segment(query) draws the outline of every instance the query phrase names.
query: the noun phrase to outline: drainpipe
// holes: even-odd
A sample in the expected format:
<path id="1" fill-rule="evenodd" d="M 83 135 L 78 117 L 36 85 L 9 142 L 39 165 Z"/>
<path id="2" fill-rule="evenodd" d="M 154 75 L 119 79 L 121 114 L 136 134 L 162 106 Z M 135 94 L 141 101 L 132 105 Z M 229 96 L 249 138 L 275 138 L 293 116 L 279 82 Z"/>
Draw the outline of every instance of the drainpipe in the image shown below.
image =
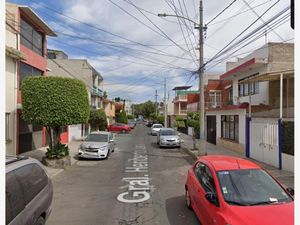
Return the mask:
<path id="1" fill-rule="evenodd" d="M 282 167 L 282 120 L 283 102 L 283 75 L 281 72 L 280 77 L 280 114 L 278 122 L 278 154 L 279 164 L 278 166 L 281 171 Z"/>

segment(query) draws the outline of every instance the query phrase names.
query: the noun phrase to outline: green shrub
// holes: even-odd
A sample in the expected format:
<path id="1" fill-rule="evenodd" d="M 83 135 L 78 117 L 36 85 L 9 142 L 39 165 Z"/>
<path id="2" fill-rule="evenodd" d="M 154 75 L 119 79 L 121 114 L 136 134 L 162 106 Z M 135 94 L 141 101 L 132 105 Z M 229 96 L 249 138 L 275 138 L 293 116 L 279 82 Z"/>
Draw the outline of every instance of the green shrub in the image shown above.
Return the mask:
<path id="1" fill-rule="evenodd" d="M 65 156 L 68 156 L 69 154 L 69 150 L 68 146 L 60 143 L 56 143 L 58 144 L 54 145 L 52 149 L 48 148 L 47 147 L 46 157 L 50 159 L 59 159 Z"/>
<path id="2" fill-rule="evenodd" d="M 128 121 L 127 116 L 125 110 L 122 110 L 120 114 L 119 112 L 117 119 L 117 122 L 120 123 L 128 124 Z"/>
<path id="3" fill-rule="evenodd" d="M 194 135 L 195 137 L 199 137 L 200 133 L 199 133 L 200 131 L 199 120 L 193 120 L 189 119 L 188 121 L 187 119 L 187 124 L 189 127 L 193 127 L 194 129 Z"/>
<path id="4" fill-rule="evenodd" d="M 130 120 L 134 119 L 135 117 L 132 115 L 127 115 L 127 119 Z"/>
<path id="5" fill-rule="evenodd" d="M 22 94 L 22 118 L 29 123 L 40 125 L 46 127 L 50 140 L 49 146 L 51 149 L 60 145 L 60 137 L 61 127 L 74 124 L 79 124 L 88 122 L 90 112 L 88 95 L 86 87 L 82 81 L 70 78 L 56 77 L 38 77 L 35 76 L 31 77 L 26 77 L 22 82 L 21 88 Z"/>
<path id="6" fill-rule="evenodd" d="M 104 131 L 107 127 L 107 117 L 105 113 L 104 109 L 98 109 L 96 110 L 91 110 L 90 113 L 89 123 L 91 124 L 91 129 L 93 130 L 97 130 Z"/>
<path id="7" fill-rule="evenodd" d="M 157 122 L 163 125 L 164 125 L 164 116 L 157 116 L 156 118 Z"/>
<path id="8" fill-rule="evenodd" d="M 175 119 L 177 121 L 184 121 L 185 119 L 183 116 L 177 115 Z"/>

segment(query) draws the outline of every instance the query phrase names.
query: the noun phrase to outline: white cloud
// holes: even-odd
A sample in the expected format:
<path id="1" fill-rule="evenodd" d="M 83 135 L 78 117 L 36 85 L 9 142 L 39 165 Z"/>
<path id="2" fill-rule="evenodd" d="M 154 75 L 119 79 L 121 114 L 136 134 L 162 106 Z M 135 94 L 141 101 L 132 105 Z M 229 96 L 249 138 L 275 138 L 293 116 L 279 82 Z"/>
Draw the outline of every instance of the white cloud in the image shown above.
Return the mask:
<path id="1" fill-rule="evenodd" d="M 162 97 L 162 84 L 164 75 L 168 77 L 167 85 L 169 93 L 173 87 L 188 84 L 196 88 L 198 82 L 195 75 L 189 80 L 191 73 L 174 67 L 186 68 L 195 72 L 198 68 L 198 50 L 194 57 L 195 63 L 182 59 L 160 55 L 159 54 L 167 54 L 178 57 L 191 59 L 190 55 L 183 51 L 166 38 L 161 37 L 164 35 L 139 12 L 124 0 L 111 0 L 148 26 L 142 24 L 121 10 L 109 1 L 85 0 L 70 0 L 61 2 L 64 14 L 91 25 L 88 26 L 61 16 L 61 24 L 50 23 L 54 29 L 67 33 L 94 40 L 73 39 L 64 37 L 59 37 L 74 47 L 66 47 L 70 57 L 87 58 L 89 62 L 103 75 L 105 83 L 116 83 L 105 87 L 109 95 L 123 95 L 134 101 L 140 101 L 152 98 L 157 87 Z M 208 25 L 204 49 L 204 56 L 206 60 L 213 56 L 254 21 L 258 17 L 241 1 L 236 1 L 232 6 Z M 170 17 L 166 20 L 155 15 L 164 12 L 175 14 L 165 1 L 157 0 L 142 0 L 136 1 L 130 0 L 139 7 L 155 14 L 141 11 L 146 15 L 175 42 L 184 48 L 186 47 L 180 28 L 175 17 Z M 225 61 L 233 60 L 239 53 L 253 50 L 264 44 L 266 38 L 262 37 L 229 57 L 219 64 L 212 63 L 206 67 L 206 72 L 225 72 Z M 204 10 L 204 25 L 212 19 L 233 0 L 219 1 L 204 0 L 203 4 Z M 273 4 L 276 0 L 249 0 L 248 3 L 252 6 L 258 6 L 253 9 L 260 15 Z M 198 21 L 198 0 L 185 1 L 189 18 Z M 290 0 L 282 0 L 262 18 L 266 21 L 288 5 Z M 275 30 L 284 39 L 292 39 L 294 34 L 287 23 Z M 197 47 L 198 31 L 191 26 L 195 37 L 191 33 L 189 40 L 185 27 L 183 27 L 190 49 Z M 271 31 L 267 37 L 268 41 L 282 41 Z M 113 36 L 91 27 L 93 26 L 106 30 L 124 38 Z M 240 38 L 256 27 L 263 23 L 259 20 L 253 27 L 239 37 Z M 244 11 L 245 12 L 230 19 L 225 19 Z M 115 46 L 108 46 L 103 41 L 116 43 L 109 43 Z M 153 50 L 142 45 L 153 45 Z M 132 40 L 141 44 L 139 45 L 125 40 Z M 180 7 L 176 1 L 176 6 L 180 14 Z M 149 51 L 159 53 L 153 54 L 144 51 Z M 221 20 L 225 20 L 221 23 L 213 24 Z M 125 48 L 117 48 L 116 45 L 122 46 Z M 183 0 L 181 3 L 184 11 Z"/>

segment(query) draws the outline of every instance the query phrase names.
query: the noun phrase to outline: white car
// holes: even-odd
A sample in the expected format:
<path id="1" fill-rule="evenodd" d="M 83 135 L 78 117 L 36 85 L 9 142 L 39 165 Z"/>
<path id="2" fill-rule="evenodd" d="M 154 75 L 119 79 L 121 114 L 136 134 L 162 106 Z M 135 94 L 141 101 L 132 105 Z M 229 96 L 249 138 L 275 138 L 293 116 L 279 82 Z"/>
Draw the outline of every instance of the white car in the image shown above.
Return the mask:
<path id="1" fill-rule="evenodd" d="M 174 129 L 170 128 L 162 128 L 157 135 L 157 144 L 161 147 L 180 147 L 181 145 L 181 141 L 179 135 Z"/>
<path id="2" fill-rule="evenodd" d="M 163 125 L 161 124 L 153 124 L 151 128 L 151 135 L 157 135 L 157 133 L 161 130 L 159 129 L 163 128 Z"/>
<path id="3" fill-rule="evenodd" d="M 78 158 L 96 159 L 100 159 L 104 158 L 105 160 L 109 156 L 111 152 L 114 152 L 115 143 L 113 134 L 111 132 L 97 131 L 98 132 L 93 132 L 88 135 L 85 139 L 83 143 L 79 146 L 78 153 Z"/>

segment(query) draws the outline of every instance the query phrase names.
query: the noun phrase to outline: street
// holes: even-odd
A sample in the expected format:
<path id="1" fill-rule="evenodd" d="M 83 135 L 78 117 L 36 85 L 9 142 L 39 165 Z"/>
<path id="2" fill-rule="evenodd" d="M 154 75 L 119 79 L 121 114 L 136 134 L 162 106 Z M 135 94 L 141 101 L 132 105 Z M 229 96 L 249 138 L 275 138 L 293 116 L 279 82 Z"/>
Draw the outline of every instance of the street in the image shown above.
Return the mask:
<path id="1" fill-rule="evenodd" d="M 111 154 L 107 160 L 80 160 L 76 164 L 57 176 L 53 178 L 54 194 L 52 206 L 52 212 L 47 222 L 47 225 L 57 224 L 68 225 L 135 225 L 160 224 L 165 225 L 200 224 L 194 213 L 186 208 L 184 198 L 184 187 L 187 171 L 193 162 L 192 158 L 181 150 L 176 148 L 168 149 L 159 149 L 156 143 L 156 137 L 149 134 L 149 128 L 141 124 L 137 124 L 136 128 L 129 134 L 116 134 L 116 150 Z"/>

